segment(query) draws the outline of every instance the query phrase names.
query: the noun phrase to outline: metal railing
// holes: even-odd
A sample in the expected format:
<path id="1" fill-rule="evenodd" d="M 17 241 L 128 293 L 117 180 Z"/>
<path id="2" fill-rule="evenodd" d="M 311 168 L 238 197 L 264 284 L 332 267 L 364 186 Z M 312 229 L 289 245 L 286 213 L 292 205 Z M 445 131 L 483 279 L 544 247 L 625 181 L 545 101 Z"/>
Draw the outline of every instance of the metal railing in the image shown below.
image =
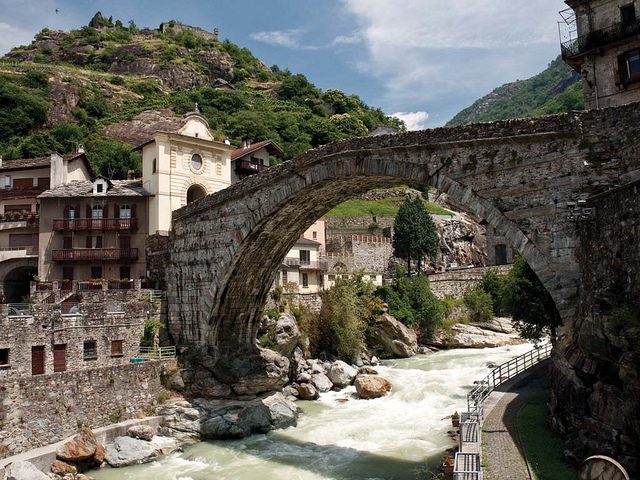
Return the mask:
<path id="1" fill-rule="evenodd" d="M 482 480 L 483 474 L 481 467 L 481 461 L 479 453 L 463 453 L 459 452 L 455 454 L 453 478 L 455 480 Z"/>
<path id="2" fill-rule="evenodd" d="M 235 160 L 235 170 L 237 173 L 248 174 L 258 173 L 268 168 L 267 166 L 247 160 Z"/>
<path id="3" fill-rule="evenodd" d="M 612 25 L 606 28 L 596 30 L 561 43 L 562 59 L 569 59 L 614 42 L 616 42 L 635 35 L 640 34 L 640 18 L 632 22 L 620 22 Z"/>
<path id="4" fill-rule="evenodd" d="M 52 250 L 52 257 L 54 261 L 109 261 L 136 260 L 138 257 L 138 248 L 74 248 L 75 249 Z"/>
<path id="5" fill-rule="evenodd" d="M 79 218 L 75 219 L 53 219 L 53 229 L 57 231 L 73 231 L 96 230 L 106 231 L 133 230 L 137 230 L 137 218 L 104 218 L 100 219 L 84 218 Z"/>
<path id="6" fill-rule="evenodd" d="M 523 372 L 534 365 L 545 359 L 550 357 L 552 346 L 550 343 L 537 346 L 532 350 L 524 354 L 514 358 L 493 369 L 490 374 L 478 383 L 467 396 L 467 403 L 468 413 L 473 414 L 477 414 L 481 411 L 484 400 L 499 386 L 511 378 Z"/>
<path id="7" fill-rule="evenodd" d="M 176 359 L 176 346 L 166 346 L 164 347 L 159 347 L 157 350 L 152 347 L 140 347 L 139 356 L 144 359 L 151 360 Z"/>
<path id="8" fill-rule="evenodd" d="M 295 258 L 285 258 L 284 263 L 285 265 L 290 266 L 298 267 L 302 269 L 315 270 L 327 270 L 328 265 L 327 261 L 319 261 L 303 260 Z"/>

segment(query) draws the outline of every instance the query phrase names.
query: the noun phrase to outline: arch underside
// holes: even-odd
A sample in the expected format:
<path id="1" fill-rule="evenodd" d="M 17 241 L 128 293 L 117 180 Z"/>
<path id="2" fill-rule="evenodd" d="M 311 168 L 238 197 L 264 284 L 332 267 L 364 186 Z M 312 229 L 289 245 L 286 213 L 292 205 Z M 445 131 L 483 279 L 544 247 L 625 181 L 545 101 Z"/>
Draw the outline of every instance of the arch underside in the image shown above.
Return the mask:
<path id="1" fill-rule="evenodd" d="M 574 315 L 579 275 L 576 253 L 575 224 L 567 218 L 567 202 L 586 198 L 605 189 L 606 185 L 638 170 L 638 156 L 621 147 L 609 153 L 619 159 L 615 169 L 592 169 L 587 161 L 593 157 L 593 146 L 586 143 L 583 137 L 590 121 L 602 128 L 603 119 L 590 112 L 579 115 L 579 121 L 570 116 L 557 117 L 555 125 L 543 120 L 514 121 L 362 139 L 328 145 L 205 198 L 174 213 L 172 258 L 168 276 L 170 304 L 170 330 L 180 344 L 207 346 L 239 351 L 255 348 L 255 336 L 262 308 L 281 262 L 299 237 L 314 221 L 338 204 L 376 187 L 409 184 L 431 185 L 489 225 L 526 259 L 551 294 L 564 320 Z M 615 123 L 620 112 L 605 120 Z M 626 114 L 639 115 L 630 108 Z"/>

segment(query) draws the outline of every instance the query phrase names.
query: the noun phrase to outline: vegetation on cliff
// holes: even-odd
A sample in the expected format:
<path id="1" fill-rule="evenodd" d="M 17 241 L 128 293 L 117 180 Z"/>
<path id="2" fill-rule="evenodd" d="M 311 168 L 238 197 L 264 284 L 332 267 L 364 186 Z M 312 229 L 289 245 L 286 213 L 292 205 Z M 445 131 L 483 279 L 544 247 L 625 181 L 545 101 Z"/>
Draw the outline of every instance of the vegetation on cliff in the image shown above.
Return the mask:
<path id="1" fill-rule="evenodd" d="M 558 57 L 542 72 L 529 79 L 506 84 L 496 89 L 467 108 L 458 113 L 448 124 L 450 126 L 461 125 L 469 123 L 500 120 L 513 118 L 532 117 L 565 112 L 572 110 L 582 110 L 584 106 L 582 87 L 577 73 L 573 71 Z"/>
<path id="2" fill-rule="evenodd" d="M 283 147 L 287 160 L 311 148 L 336 140 L 363 135 L 379 125 L 403 126 L 398 120 L 387 117 L 381 110 L 367 106 L 356 96 L 332 89 L 323 92 L 303 76 L 275 66 L 267 67 L 249 51 L 226 40 L 220 41 L 211 33 L 169 21 L 163 29 L 140 29 L 132 21 L 126 26 L 120 21 L 96 15 L 90 25 L 70 32 L 42 30 L 30 45 L 15 48 L 0 60 L 0 154 L 12 159 L 47 155 L 53 150 L 63 153 L 70 153 L 77 143 L 85 143 L 90 160 L 99 172 L 119 178 L 128 168 L 139 165 L 138 154 L 122 155 L 123 144 L 128 138 L 104 138 L 105 127 L 129 120 L 145 110 L 170 109 L 178 115 L 194 110 L 196 102 L 203 115 L 207 117 L 218 140 L 229 139 L 238 146 L 242 139 L 273 139 Z M 216 88 L 227 81 L 234 89 Z"/>

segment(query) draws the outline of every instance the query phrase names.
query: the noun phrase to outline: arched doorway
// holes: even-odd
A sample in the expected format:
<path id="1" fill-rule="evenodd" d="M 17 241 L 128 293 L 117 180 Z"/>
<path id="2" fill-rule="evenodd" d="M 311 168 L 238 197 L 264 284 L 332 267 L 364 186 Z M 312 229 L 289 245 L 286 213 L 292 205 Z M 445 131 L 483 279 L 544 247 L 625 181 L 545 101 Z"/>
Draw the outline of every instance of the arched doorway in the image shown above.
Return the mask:
<path id="1" fill-rule="evenodd" d="M 30 295 L 30 283 L 35 275 L 37 275 L 37 268 L 29 266 L 20 266 L 10 271 L 6 276 L 4 280 L 4 290 L 3 288 L 4 300 L 7 303 L 21 303 L 24 299 Z"/>
<path id="2" fill-rule="evenodd" d="M 187 205 L 202 198 L 206 197 L 206 192 L 204 188 L 197 184 L 193 184 L 195 185 L 190 186 L 187 192 Z"/>

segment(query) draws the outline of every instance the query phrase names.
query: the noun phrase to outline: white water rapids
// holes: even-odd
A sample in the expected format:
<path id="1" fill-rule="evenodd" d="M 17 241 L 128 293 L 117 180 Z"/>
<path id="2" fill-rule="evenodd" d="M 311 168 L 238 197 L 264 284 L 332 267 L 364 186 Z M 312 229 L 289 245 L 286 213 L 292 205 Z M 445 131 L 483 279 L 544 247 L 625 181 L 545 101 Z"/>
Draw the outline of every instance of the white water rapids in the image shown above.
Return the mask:
<path id="1" fill-rule="evenodd" d="M 376 369 L 393 384 L 392 394 L 372 401 L 353 398 L 354 388 L 323 394 L 318 402 L 298 402 L 303 411 L 297 426 L 240 440 L 203 442 L 186 449 L 184 453 L 171 455 L 150 464 L 117 469 L 104 469 L 88 473 L 99 480 L 306 480 L 329 479 L 411 480 L 430 478 L 426 472 L 427 465 L 435 471 L 445 449 L 453 445 L 446 432 L 452 428 L 448 415 L 466 410 L 466 394 L 476 380 L 480 380 L 489 373 L 488 363 L 500 364 L 531 349 L 531 344 L 517 346 L 474 350 L 457 349 L 400 360 L 387 361 Z"/>

